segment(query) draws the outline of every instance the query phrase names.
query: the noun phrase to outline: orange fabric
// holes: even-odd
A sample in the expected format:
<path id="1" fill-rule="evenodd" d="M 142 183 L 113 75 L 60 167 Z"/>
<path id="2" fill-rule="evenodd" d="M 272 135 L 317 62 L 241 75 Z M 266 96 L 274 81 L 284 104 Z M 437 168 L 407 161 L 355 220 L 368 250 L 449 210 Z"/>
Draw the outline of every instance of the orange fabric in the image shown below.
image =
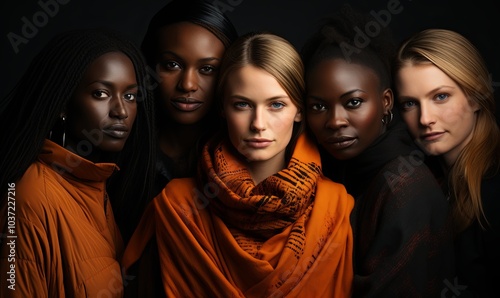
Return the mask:
<path id="1" fill-rule="evenodd" d="M 248 172 L 224 145 L 216 147 L 213 154 L 205 153 L 204 166 L 209 182 L 203 187 L 197 187 L 194 179 L 173 179 L 148 207 L 124 254 L 123 265 L 127 268 L 139 258 L 151 235 L 156 237 L 162 272 L 162 280 L 167 296 L 174 297 L 350 297 L 353 274 L 352 263 L 352 235 L 349 218 L 354 202 L 343 186 L 321 176 L 319 154 L 316 148 L 305 136 L 300 136 L 291 161 L 288 167 L 257 185 L 253 184 Z"/>
<path id="2" fill-rule="evenodd" d="M 78 156 L 50 141 L 46 140 L 38 160 L 31 165 L 20 180 L 16 183 L 15 194 L 15 209 L 16 222 L 15 227 L 15 263 L 9 261 L 10 248 L 6 243 L 12 239 L 2 239 L 0 259 L 0 297 L 123 297 L 123 285 L 120 266 L 117 260 L 122 257 L 123 245 L 105 190 L 105 181 L 117 168 L 116 164 L 106 163 L 95 164 Z M 5 277 L 11 264 L 15 264 L 15 291 L 11 290 Z M 9 232 L 6 220 L 7 209 L 5 203 L 0 210 L 0 227 L 3 234 Z"/>

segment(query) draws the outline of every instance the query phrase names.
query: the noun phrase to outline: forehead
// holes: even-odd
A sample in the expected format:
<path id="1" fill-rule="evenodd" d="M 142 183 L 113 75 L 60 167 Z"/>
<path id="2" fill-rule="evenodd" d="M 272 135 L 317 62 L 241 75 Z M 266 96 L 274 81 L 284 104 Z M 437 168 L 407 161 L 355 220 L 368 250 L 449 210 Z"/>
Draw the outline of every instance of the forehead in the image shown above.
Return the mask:
<path id="1" fill-rule="evenodd" d="M 445 86 L 458 87 L 458 85 L 447 75 L 434 64 L 426 63 L 424 64 L 416 64 L 406 65 L 399 69 L 396 75 L 396 83 L 400 92 L 416 94 L 427 92 L 439 86 Z"/>
<path id="2" fill-rule="evenodd" d="M 95 59 L 87 68 L 84 74 L 84 80 L 104 80 L 109 78 L 111 80 L 135 80 L 135 69 L 133 64 L 131 60 L 128 56 L 121 52 L 110 52 L 103 54 Z"/>
<path id="3" fill-rule="evenodd" d="M 222 41 L 217 38 L 218 37 L 202 26 L 187 22 L 181 22 L 165 26 L 159 29 L 157 37 L 160 50 L 177 50 L 199 52 L 201 56 L 205 56 L 205 53 L 222 53 L 225 49 Z"/>
<path id="4" fill-rule="evenodd" d="M 342 59 L 327 59 L 329 60 L 324 60 L 316 65 L 311 71 L 307 81 L 309 90 L 323 88 L 329 89 L 342 87 L 344 89 L 358 88 L 362 85 L 369 87 L 377 88 L 380 83 L 380 79 L 375 71 L 371 68 L 365 65 L 346 61 Z"/>
<path id="5" fill-rule="evenodd" d="M 226 94 L 231 95 L 237 94 L 252 100 L 263 100 L 278 96 L 287 96 L 286 92 L 276 79 L 276 78 L 266 71 L 260 68 L 251 65 L 247 65 L 236 69 L 229 74 L 225 87 Z"/>

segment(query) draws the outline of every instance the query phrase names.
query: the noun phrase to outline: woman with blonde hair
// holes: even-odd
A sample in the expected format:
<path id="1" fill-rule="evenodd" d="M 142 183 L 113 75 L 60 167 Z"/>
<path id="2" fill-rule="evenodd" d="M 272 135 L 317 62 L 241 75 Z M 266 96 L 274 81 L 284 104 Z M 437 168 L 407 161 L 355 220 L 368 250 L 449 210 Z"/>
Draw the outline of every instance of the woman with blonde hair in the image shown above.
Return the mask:
<path id="1" fill-rule="evenodd" d="M 249 33 L 236 41 L 227 51 L 222 63 L 216 98 L 225 121 L 225 130 L 219 135 L 215 136 L 204 146 L 197 178 L 172 179 L 148 207 L 125 252 L 123 265 L 127 270 L 139 257 L 150 238 L 155 237 L 159 255 L 163 288 L 168 297 L 350 297 L 353 273 L 352 266 L 352 233 L 349 220 L 354 201 L 342 185 L 329 180 L 322 175 L 319 153 L 314 144 L 303 131 L 304 91 L 303 65 L 299 55 L 289 42 L 278 36 L 266 33 Z"/>
<path id="2" fill-rule="evenodd" d="M 399 50 L 395 67 L 397 93 L 402 112 L 402 116 L 415 140 L 429 155 L 437 157 L 442 168 L 443 188 L 451 203 L 455 234 L 456 259 L 458 282 L 462 293 L 472 293 L 485 297 L 499 291 L 494 289 L 497 280 L 489 272 L 495 272 L 500 266 L 500 222 L 498 216 L 500 209 L 500 187 L 500 133 L 495 117 L 495 103 L 491 81 L 485 62 L 478 51 L 471 42 L 457 32 L 443 29 L 427 29 L 416 34 L 404 42 Z"/>

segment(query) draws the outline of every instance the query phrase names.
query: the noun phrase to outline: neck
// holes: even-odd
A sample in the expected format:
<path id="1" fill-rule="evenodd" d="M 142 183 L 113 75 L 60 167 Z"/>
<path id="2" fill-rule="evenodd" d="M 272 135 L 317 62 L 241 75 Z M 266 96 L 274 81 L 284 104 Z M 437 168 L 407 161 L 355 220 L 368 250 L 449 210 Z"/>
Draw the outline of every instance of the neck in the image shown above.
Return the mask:
<path id="1" fill-rule="evenodd" d="M 191 149 L 204 134 L 203 123 L 199 123 L 191 125 L 181 125 L 173 123 L 169 123 L 161 128 L 159 134 L 159 142 L 161 151 L 168 156 L 172 158 L 177 158 L 182 156 Z"/>
<path id="2" fill-rule="evenodd" d="M 264 161 L 256 161 L 248 163 L 248 168 L 255 184 L 255 186 L 270 176 L 280 171 L 285 168 L 285 158 L 284 151 L 278 155 L 268 160 Z"/>
<path id="3" fill-rule="evenodd" d="M 68 139 L 64 147 L 68 150 L 83 158 L 88 160 L 94 163 L 105 162 L 107 161 L 103 161 L 103 155 L 101 151 L 97 148 L 93 146 L 89 148 L 86 146 L 79 146 L 79 142 L 74 141 L 70 139 Z M 90 141 L 85 143 L 90 144 Z"/>

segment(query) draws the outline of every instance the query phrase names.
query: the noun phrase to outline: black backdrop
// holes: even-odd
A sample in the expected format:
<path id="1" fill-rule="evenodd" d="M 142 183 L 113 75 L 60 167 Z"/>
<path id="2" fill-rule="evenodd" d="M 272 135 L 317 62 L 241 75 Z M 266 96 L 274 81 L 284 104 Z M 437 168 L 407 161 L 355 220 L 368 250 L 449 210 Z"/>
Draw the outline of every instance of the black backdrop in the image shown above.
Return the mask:
<path id="1" fill-rule="evenodd" d="M 271 31 L 288 39 L 299 49 L 307 38 L 317 27 L 320 20 L 346 3 L 360 10 L 381 14 L 383 10 L 390 11 L 389 6 L 397 6 L 399 12 L 390 14 L 388 23 L 397 41 L 401 41 L 413 33 L 426 28 L 436 27 L 456 30 L 471 40 L 480 50 L 488 65 L 497 92 L 500 87 L 500 58 L 499 27 L 500 10 L 494 7 L 493 1 L 419 0 L 374 0 L 370 1 L 350 0 L 211 0 L 227 13 L 240 34 L 255 30 Z M 1 50 L 1 73 L 2 79 L 0 98 L 4 97 L 19 79 L 33 57 L 53 35 L 65 30 L 86 27 L 108 27 L 122 31 L 137 43 L 141 41 L 149 20 L 159 8 L 166 4 L 169 0 L 122 1 L 114 0 L 37 0 L 25 1 L 3 1 L 0 5 L 0 16 L 2 33 Z"/>

